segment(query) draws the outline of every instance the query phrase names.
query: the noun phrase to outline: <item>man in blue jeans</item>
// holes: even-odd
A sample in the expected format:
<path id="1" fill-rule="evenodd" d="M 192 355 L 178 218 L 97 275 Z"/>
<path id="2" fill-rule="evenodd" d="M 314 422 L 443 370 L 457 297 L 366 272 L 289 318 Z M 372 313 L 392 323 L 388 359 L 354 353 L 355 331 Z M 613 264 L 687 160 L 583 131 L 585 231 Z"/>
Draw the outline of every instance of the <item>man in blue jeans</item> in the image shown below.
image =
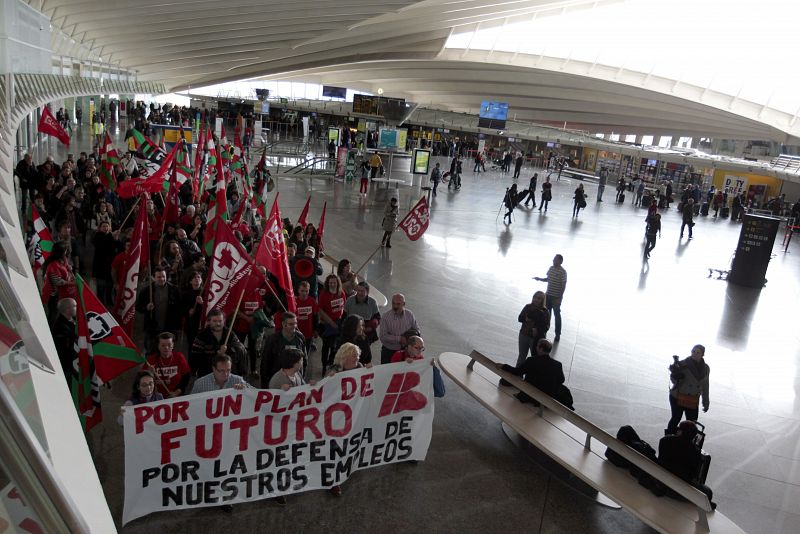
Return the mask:
<path id="1" fill-rule="evenodd" d="M 567 272 L 562 266 L 564 257 L 560 254 L 556 254 L 553 260 L 553 264 L 548 270 L 546 277 L 534 277 L 536 280 L 548 283 L 546 294 L 546 306 L 551 315 L 555 314 L 555 335 L 554 342 L 560 341 L 561 329 L 562 324 L 561 317 L 561 304 L 567 281 Z"/>

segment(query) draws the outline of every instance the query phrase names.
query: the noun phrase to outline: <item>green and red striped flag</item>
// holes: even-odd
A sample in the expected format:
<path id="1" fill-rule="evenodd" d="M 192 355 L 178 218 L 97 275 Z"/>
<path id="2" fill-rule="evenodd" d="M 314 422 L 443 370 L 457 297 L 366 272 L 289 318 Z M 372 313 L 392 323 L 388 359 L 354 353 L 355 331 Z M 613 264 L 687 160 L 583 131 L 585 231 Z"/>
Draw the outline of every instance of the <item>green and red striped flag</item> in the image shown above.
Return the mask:
<path id="1" fill-rule="evenodd" d="M 158 171 L 167 155 L 166 151 L 153 142 L 151 139 L 135 129 L 133 129 L 132 136 L 134 140 L 137 162 L 142 170 L 144 170 L 143 174 L 148 176 Z"/>
<path id="2" fill-rule="evenodd" d="M 73 398 L 84 428 L 87 432 L 102 421 L 102 412 L 99 399 L 99 386 L 124 372 L 145 362 L 145 358 L 140 354 L 136 346 L 111 314 L 93 293 L 80 275 L 76 273 L 75 277 L 78 296 L 77 324 L 78 344 L 78 377 L 73 380 L 72 387 Z"/>
<path id="3" fill-rule="evenodd" d="M 205 241 L 204 248 L 206 255 L 210 257 L 213 253 L 215 236 L 217 231 L 217 226 L 220 221 L 226 222 L 229 218 L 227 211 L 227 206 L 226 187 L 221 158 L 215 158 L 214 175 L 214 190 L 213 194 L 209 199 L 207 218 L 207 226 L 204 236 Z"/>
<path id="4" fill-rule="evenodd" d="M 103 142 L 99 148 L 100 164 L 99 175 L 104 186 L 112 191 L 116 190 L 117 182 L 114 170 L 115 166 L 121 162 L 117 151 L 113 146 L 110 136 L 106 130 Z"/>
<path id="5" fill-rule="evenodd" d="M 33 225 L 34 232 L 32 236 L 28 251 L 35 276 L 46 260 L 49 256 L 53 247 L 53 239 L 50 231 L 33 203 L 31 201 L 30 206 L 31 218 Z"/>

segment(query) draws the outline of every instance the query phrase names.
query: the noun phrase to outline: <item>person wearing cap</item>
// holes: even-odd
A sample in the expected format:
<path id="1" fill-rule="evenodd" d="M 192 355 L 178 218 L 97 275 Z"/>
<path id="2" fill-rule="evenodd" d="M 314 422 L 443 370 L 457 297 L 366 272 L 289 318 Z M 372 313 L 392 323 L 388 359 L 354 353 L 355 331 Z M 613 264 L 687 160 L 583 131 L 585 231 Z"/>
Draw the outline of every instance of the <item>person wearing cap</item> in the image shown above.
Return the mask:
<path id="1" fill-rule="evenodd" d="M 381 243 L 381 246 L 385 246 L 387 248 L 391 248 L 391 237 L 396 228 L 399 214 L 398 200 L 396 197 L 392 197 L 389 204 L 385 207 L 382 225 L 384 231 Z"/>

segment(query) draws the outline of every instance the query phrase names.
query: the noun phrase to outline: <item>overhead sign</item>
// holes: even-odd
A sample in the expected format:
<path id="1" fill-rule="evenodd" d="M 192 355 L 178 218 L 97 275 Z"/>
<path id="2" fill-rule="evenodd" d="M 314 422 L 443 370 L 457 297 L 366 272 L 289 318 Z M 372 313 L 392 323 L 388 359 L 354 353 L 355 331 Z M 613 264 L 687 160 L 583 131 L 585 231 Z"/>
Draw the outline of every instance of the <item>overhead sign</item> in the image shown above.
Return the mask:
<path id="1" fill-rule="evenodd" d="M 227 389 L 128 407 L 123 414 L 125 446 L 125 494 L 123 524 L 152 512 L 240 503 L 340 485 L 354 472 L 371 467 L 410 460 L 424 460 L 430 443 L 434 411 L 432 378 L 433 372 L 429 359 L 416 362 L 385 365 L 339 373 L 316 384 L 296 387 L 289 390 Z"/>

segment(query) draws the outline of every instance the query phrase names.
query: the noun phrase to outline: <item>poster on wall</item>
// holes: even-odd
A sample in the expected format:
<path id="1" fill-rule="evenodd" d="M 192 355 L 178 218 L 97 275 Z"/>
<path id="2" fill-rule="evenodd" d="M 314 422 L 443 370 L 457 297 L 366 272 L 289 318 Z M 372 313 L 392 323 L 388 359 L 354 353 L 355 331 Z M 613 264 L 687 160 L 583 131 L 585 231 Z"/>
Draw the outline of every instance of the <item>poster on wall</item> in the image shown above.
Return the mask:
<path id="1" fill-rule="evenodd" d="M 729 195 L 738 195 L 746 190 L 748 181 L 746 177 L 735 175 L 725 175 L 723 182 L 723 191 L 727 191 Z"/>
<path id="2" fill-rule="evenodd" d="M 387 149 L 396 149 L 398 145 L 398 131 L 394 129 L 382 128 L 379 132 L 379 137 L 378 148 Z"/>
<path id="3" fill-rule="evenodd" d="M 415 149 L 413 153 L 412 164 L 412 174 L 428 174 L 429 170 L 431 151 L 426 149 Z"/>
<path id="4" fill-rule="evenodd" d="M 397 143 L 396 148 L 399 150 L 404 151 L 406 150 L 408 133 L 407 129 L 397 129 Z"/>
<path id="5" fill-rule="evenodd" d="M 314 385 L 299 386 L 288 390 L 226 389 L 127 407 L 123 413 L 125 454 L 125 487 L 123 524 L 153 512 L 241 503 L 341 485 L 356 471 L 393 463 L 425 460 L 431 439 L 434 410 L 431 360 L 425 359 L 417 362 L 392 364 L 341 372 Z"/>

